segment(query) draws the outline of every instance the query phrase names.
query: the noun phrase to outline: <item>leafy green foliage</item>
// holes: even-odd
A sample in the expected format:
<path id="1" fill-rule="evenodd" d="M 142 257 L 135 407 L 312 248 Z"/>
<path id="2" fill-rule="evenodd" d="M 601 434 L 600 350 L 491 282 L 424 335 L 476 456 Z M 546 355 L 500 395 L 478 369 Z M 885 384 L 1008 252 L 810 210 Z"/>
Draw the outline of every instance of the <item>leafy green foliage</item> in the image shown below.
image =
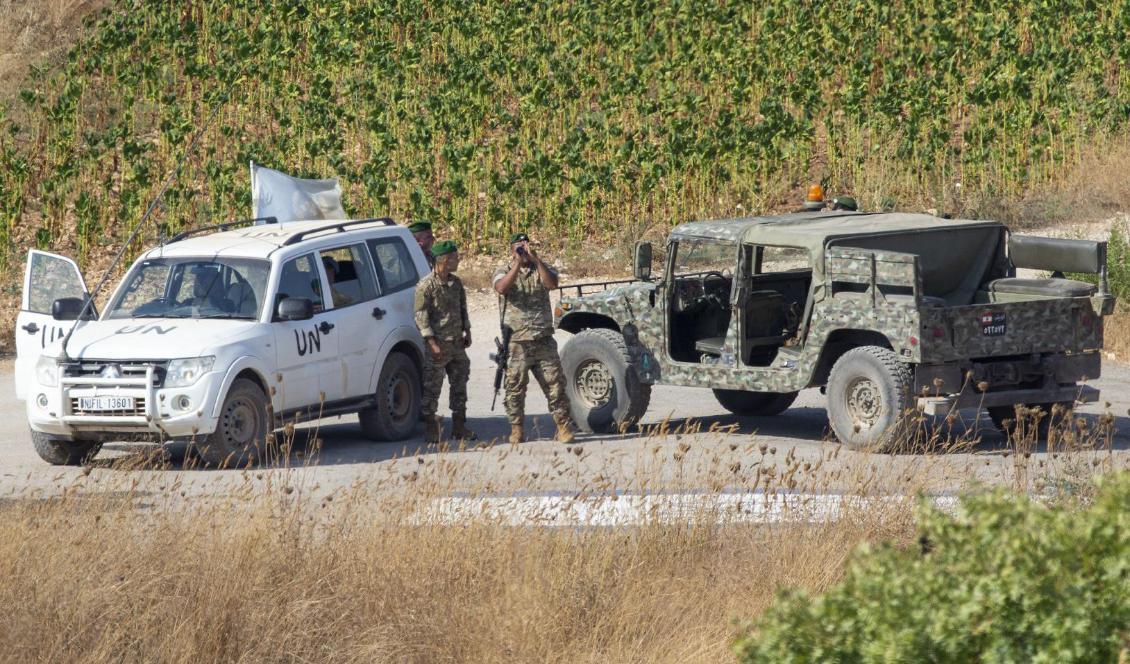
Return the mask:
<path id="1" fill-rule="evenodd" d="M 1130 297 L 1130 242 L 1127 237 L 1124 223 L 1119 222 L 1112 224 L 1107 250 L 1108 286 L 1111 294 L 1123 301 Z M 1072 273 L 1065 276 L 1069 278 L 1097 284 L 1099 280 L 1099 274 Z"/>
<path id="2" fill-rule="evenodd" d="M 1049 507 L 1002 493 L 964 498 L 956 516 L 925 507 L 920 514 L 920 533 L 925 551 L 888 548 L 859 551 L 842 583 L 818 598 L 794 592 L 784 594 L 734 647 L 742 662 L 1113 662 L 1130 655 L 1130 474 L 1106 482 L 1091 505 Z"/>
<path id="3" fill-rule="evenodd" d="M 1009 195 L 1054 176 L 1090 136 L 1119 129 L 1130 111 L 1127 10 L 1118 4 L 1071 0 L 1053 3 L 872 0 L 755 3 L 625 0 L 433 2 L 379 0 L 150 2 L 119 0 L 75 47 L 60 72 L 35 74 L 0 129 L 0 264 L 30 239 L 88 254 L 119 239 L 151 198 L 228 84 L 236 91 L 163 205 L 158 225 L 166 231 L 248 213 L 247 160 L 309 176 L 339 175 L 347 185 L 347 207 L 358 214 L 429 217 L 443 232 L 480 248 L 519 226 L 538 226 L 542 235 L 576 243 L 651 217 L 666 222 L 764 208 L 812 177 L 824 177 L 838 188 L 864 188 L 877 160 L 897 165 L 906 189 L 876 188 L 868 203 Z"/>

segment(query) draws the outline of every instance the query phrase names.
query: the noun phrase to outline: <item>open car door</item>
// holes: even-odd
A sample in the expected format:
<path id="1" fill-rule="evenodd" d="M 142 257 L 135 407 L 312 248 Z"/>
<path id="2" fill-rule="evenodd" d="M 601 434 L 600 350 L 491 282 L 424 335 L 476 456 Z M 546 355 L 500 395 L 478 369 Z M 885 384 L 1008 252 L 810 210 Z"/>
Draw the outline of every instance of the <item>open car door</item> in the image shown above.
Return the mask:
<path id="1" fill-rule="evenodd" d="M 61 338 L 71 329 L 75 321 L 56 321 L 52 315 L 52 303 L 59 298 L 87 298 L 86 286 L 78 267 L 74 261 L 66 257 L 33 249 L 29 251 L 24 279 L 21 306 L 16 323 L 15 338 L 16 342 L 15 389 L 17 398 L 25 400 L 28 387 L 32 382 L 38 358 L 51 343 Z"/>

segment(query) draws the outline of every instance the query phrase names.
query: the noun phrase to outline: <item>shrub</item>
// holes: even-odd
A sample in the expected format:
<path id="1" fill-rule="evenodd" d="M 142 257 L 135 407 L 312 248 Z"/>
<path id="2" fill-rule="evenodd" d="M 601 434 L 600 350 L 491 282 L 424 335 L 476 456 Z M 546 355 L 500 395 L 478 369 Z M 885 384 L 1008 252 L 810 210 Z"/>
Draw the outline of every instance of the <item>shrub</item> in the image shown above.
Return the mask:
<path id="1" fill-rule="evenodd" d="M 1130 475 L 1105 482 L 1094 501 L 1085 507 L 1045 506 L 1029 499 L 999 493 L 965 498 L 954 515 L 923 507 L 920 516 L 920 549 L 860 549 L 842 584 L 815 598 L 798 592 L 785 592 L 734 646 L 742 662 L 920 662 L 1061 662 L 1122 661 L 1130 652 Z"/>

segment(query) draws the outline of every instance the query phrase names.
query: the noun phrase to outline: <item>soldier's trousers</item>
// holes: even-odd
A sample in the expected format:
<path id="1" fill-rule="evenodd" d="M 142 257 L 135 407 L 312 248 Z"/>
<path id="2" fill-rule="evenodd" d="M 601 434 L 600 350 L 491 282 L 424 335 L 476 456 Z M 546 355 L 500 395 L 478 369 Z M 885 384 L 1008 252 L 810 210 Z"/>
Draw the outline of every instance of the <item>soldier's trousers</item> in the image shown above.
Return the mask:
<path id="1" fill-rule="evenodd" d="M 424 363 L 421 412 L 423 416 L 434 417 L 437 411 L 439 398 L 445 373 L 449 382 L 449 404 L 452 412 L 465 412 L 467 399 L 467 386 L 470 369 L 470 361 L 461 338 L 453 341 L 438 341 L 442 351 L 442 357 L 438 360 L 433 358 L 427 344 L 425 344 L 426 355 Z"/>
<path id="2" fill-rule="evenodd" d="M 524 420 L 524 408 L 530 372 L 532 373 L 546 396 L 550 410 L 556 421 L 571 420 L 563 371 L 555 340 L 550 335 L 534 341 L 512 341 L 509 348 L 509 355 L 505 377 L 505 405 L 509 422 L 513 425 L 522 425 Z"/>

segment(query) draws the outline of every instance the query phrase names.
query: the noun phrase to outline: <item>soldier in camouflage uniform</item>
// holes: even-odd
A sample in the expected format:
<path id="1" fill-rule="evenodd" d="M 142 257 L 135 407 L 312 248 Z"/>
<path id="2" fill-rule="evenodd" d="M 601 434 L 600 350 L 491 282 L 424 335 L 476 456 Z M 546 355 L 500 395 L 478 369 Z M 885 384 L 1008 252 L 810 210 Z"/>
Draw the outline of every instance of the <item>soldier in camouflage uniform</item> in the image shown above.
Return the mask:
<path id="1" fill-rule="evenodd" d="M 436 414 L 444 373 L 448 375 L 450 407 L 452 414 L 452 438 L 474 440 L 478 437 L 466 427 L 467 382 L 469 378 L 470 362 L 466 352 L 472 341 L 466 294 L 460 279 L 454 274 L 459 262 L 457 247 L 453 241 L 447 240 L 434 243 L 430 251 L 435 259 L 435 269 L 417 284 L 415 296 L 415 321 L 424 339 L 427 353 L 424 365 L 422 407 L 426 443 L 438 443 L 442 421 Z"/>
<path id="2" fill-rule="evenodd" d="M 431 269 L 435 270 L 435 258 L 432 254 L 431 250 L 435 242 L 431 222 L 425 221 L 416 221 L 408 225 L 408 229 L 412 234 L 418 245 L 422 250 Z"/>
<path id="3" fill-rule="evenodd" d="M 505 405 L 511 426 L 510 443 L 518 443 L 524 439 L 524 408 L 529 372 L 533 374 L 545 394 L 557 426 L 556 439 L 561 442 L 572 442 L 574 438 L 562 367 L 553 335 L 553 319 L 548 292 L 558 286 L 557 273 L 542 261 L 530 246 L 526 233 L 516 233 L 511 238 L 511 262 L 496 271 L 493 278 L 494 289 L 503 299 L 503 323 L 513 331 L 505 377 Z"/>

